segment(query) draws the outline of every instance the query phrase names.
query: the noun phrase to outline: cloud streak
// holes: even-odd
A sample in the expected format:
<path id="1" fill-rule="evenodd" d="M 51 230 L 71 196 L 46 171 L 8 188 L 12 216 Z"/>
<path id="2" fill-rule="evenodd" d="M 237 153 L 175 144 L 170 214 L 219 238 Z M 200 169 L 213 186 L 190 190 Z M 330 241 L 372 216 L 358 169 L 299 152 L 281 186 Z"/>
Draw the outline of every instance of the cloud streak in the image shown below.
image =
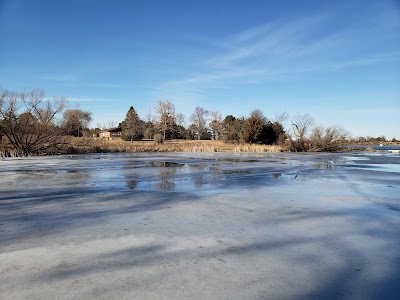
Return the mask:
<path id="1" fill-rule="evenodd" d="M 173 80 L 164 83 L 164 88 L 183 88 L 189 90 L 203 90 L 211 88 L 228 88 L 235 85 L 252 84 L 259 84 L 276 80 L 284 80 L 300 73 L 330 72 L 353 67 L 366 66 L 400 60 L 400 52 L 395 49 L 383 49 L 375 45 L 370 36 L 371 31 L 375 33 L 375 39 L 386 38 L 376 34 L 381 33 L 393 32 L 394 28 L 390 26 L 390 20 L 386 23 L 380 23 L 380 28 L 375 27 L 376 23 L 372 27 L 367 24 L 348 24 L 339 28 L 332 27 L 334 14 L 322 14 L 315 17 L 291 20 L 278 20 L 247 29 L 227 37 L 221 42 L 217 54 L 204 61 L 199 72 L 194 72 L 185 78 Z M 369 18 L 364 22 L 371 22 Z"/>

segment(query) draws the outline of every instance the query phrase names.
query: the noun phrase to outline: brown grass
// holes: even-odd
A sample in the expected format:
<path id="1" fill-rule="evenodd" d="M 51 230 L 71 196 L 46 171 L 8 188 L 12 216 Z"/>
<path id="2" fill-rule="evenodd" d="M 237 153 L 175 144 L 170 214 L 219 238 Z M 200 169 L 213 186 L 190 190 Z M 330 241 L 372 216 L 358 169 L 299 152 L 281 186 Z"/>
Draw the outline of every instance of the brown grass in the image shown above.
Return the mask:
<path id="1" fill-rule="evenodd" d="M 221 141 L 211 141 L 173 140 L 169 140 L 162 144 L 158 144 L 152 141 L 136 141 L 132 142 L 123 140 L 119 138 L 111 139 L 87 138 L 71 138 L 68 138 L 69 146 L 65 147 L 62 152 L 69 153 L 87 153 L 110 152 L 280 152 L 286 150 L 279 146 L 240 144 L 228 144 Z"/>
<path id="2" fill-rule="evenodd" d="M 169 140 L 162 144 L 155 143 L 154 141 L 136 141 L 132 142 L 123 140 L 119 138 L 110 139 L 90 138 L 65 137 L 64 143 L 61 148 L 52 150 L 48 149 L 38 155 L 67 154 L 97 153 L 120 152 L 206 152 L 277 152 L 288 151 L 283 146 L 269 145 L 241 144 L 231 144 L 220 141 L 206 140 L 199 141 L 189 140 Z M 0 158 L 9 157 L 14 157 L 18 156 L 15 150 L 12 149 L 11 144 L 4 143 L 0 145 Z"/>
<path id="3" fill-rule="evenodd" d="M 18 152 L 11 147 L 10 145 L 3 142 L 4 143 L 0 143 L 0 160 L 1 158 L 10 157 L 18 157 Z"/>

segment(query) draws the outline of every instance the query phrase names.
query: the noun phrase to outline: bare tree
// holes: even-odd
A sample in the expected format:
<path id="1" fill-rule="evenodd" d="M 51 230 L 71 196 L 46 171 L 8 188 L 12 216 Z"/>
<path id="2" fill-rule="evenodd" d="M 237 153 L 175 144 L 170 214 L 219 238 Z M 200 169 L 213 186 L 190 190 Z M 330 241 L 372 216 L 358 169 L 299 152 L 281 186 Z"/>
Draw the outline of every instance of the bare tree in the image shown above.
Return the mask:
<path id="1" fill-rule="evenodd" d="M 184 114 L 182 113 L 177 113 L 176 116 L 176 127 L 175 125 L 176 131 L 176 136 L 179 138 L 185 138 L 187 137 L 186 133 L 186 118 Z"/>
<path id="2" fill-rule="evenodd" d="M 176 122 L 178 126 L 186 127 L 185 126 L 186 119 L 184 114 L 182 113 L 177 113 L 176 116 Z"/>
<path id="3" fill-rule="evenodd" d="M 337 151 L 341 149 L 343 140 L 347 138 L 349 134 L 346 130 L 341 127 L 337 126 L 332 126 L 325 128 L 322 126 L 318 126 L 313 129 L 310 137 L 311 151 Z"/>
<path id="4" fill-rule="evenodd" d="M 113 120 L 109 120 L 106 124 L 106 127 L 109 128 L 113 128 L 117 127 L 119 123 L 117 121 Z"/>
<path id="5" fill-rule="evenodd" d="M 294 129 L 293 132 L 296 138 L 300 139 L 304 139 L 306 135 L 314 124 L 314 120 L 312 116 L 309 114 L 296 114 L 291 120 Z"/>
<path id="6" fill-rule="evenodd" d="M 220 113 L 216 111 L 211 111 L 210 114 L 210 121 L 209 125 L 212 131 L 212 138 L 216 140 L 219 139 L 224 138 L 222 137 L 224 130 L 224 126 L 222 117 L 221 113 Z"/>
<path id="7" fill-rule="evenodd" d="M 175 122 L 175 108 L 172 102 L 168 100 L 160 100 L 157 105 L 155 112 L 157 120 L 157 124 L 163 136 L 164 141 L 165 141 L 167 132 L 172 129 Z"/>
<path id="8" fill-rule="evenodd" d="M 289 114 L 285 111 L 282 112 L 278 113 L 275 113 L 274 119 L 273 122 L 275 123 L 279 123 L 283 125 L 284 127 L 289 119 Z"/>
<path id="9" fill-rule="evenodd" d="M 62 126 L 65 131 L 66 134 L 79 137 L 83 135 L 83 130 L 87 129 L 92 119 L 91 114 L 90 112 L 82 110 L 77 108 L 78 109 L 69 109 L 64 111 L 63 116 L 63 126 Z"/>
<path id="10" fill-rule="evenodd" d="M 45 92 L 42 90 L 34 90 L 26 92 L 16 92 L 5 90 L 0 91 L 0 132 L 6 136 L 18 155 L 24 156 L 35 153 L 39 153 L 45 150 L 60 144 L 60 139 L 62 135 L 62 131 L 57 124 L 57 116 L 64 110 L 66 101 L 63 97 L 50 100 L 45 98 Z"/>
<path id="11" fill-rule="evenodd" d="M 154 116 L 151 109 L 150 109 L 146 112 L 145 116 L 144 129 L 144 138 L 148 139 L 152 139 L 154 136 L 155 127 L 154 126 L 155 121 Z"/>
<path id="12" fill-rule="evenodd" d="M 114 128 L 118 127 L 119 124 L 120 123 L 115 120 L 110 120 L 106 122 L 98 123 L 96 124 L 97 128 L 102 129 L 107 129 Z"/>
<path id="13" fill-rule="evenodd" d="M 208 111 L 201 107 L 197 106 L 192 114 L 190 118 L 190 120 L 192 123 L 193 127 L 196 132 L 197 139 L 200 140 L 206 132 L 207 131 L 206 124 L 206 118 L 208 114 Z"/>
<path id="14" fill-rule="evenodd" d="M 151 109 L 150 109 L 146 112 L 145 117 L 145 122 L 148 123 L 154 123 L 155 121 L 154 122 L 154 117 Z"/>
<path id="15" fill-rule="evenodd" d="M 299 151 L 303 151 L 308 150 L 309 146 L 306 142 L 305 139 L 312 126 L 314 125 L 314 121 L 313 117 L 309 114 L 298 114 L 293 117 L 292 117 L 291 121 L 293 128 L 293 133 L 294 139 L 290 137 L 291 144 L 293 149 L 291 150 Z"/>

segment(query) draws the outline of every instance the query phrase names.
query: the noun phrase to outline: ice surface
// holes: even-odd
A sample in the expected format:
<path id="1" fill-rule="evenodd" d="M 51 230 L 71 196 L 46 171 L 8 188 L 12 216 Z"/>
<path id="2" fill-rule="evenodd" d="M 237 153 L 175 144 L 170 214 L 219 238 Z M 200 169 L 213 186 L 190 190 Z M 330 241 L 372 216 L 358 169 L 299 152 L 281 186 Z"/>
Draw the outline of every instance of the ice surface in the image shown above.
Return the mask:
<path id="1" fill-rule="evenodd" d="M 173 153 L 169 154 L 112 154 L 65 156 L 0 160 L 0 283 L 0 299 L 7 299 L 235 299 L 348 298 L 363 299 L 396 298 L 400 291 L 400 156 L 395 154 L 374 154 L 362 153 L 340 154 L 279 153 L 275 154 L 227 153 Z"/>

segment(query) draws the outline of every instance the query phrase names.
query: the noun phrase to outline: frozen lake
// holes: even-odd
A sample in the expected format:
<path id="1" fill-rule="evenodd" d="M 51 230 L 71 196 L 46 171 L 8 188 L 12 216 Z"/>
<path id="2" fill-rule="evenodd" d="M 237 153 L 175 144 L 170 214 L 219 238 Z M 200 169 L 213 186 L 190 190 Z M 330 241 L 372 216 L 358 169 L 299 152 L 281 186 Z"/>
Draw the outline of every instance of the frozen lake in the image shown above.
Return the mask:
<path id="1" fill-rule="evenodd" d="M 400 155 L 387 153 L 306 154 L 282 153 L 242 154 L 226 153 L 173 153 L 169 154 L 110 154 L 11 159 L 0 160 L 0 299 L 268 299 L 322 298 L 327 299 L 396 299 L 400 293 Z"/>

